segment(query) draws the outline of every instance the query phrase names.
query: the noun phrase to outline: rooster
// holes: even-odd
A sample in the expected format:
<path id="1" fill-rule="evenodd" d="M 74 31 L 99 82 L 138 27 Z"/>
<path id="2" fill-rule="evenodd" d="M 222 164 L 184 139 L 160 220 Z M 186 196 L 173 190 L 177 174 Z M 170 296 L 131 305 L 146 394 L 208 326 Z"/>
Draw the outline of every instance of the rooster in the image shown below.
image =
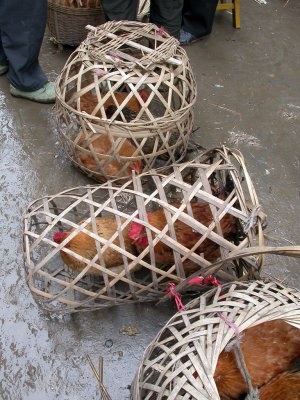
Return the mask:
<path id="1" fill-rule="evenodd" d="M 133 161 L 128 164 L 127 168 L 123 168 L 126 163 L 126 160 L 109 159 L 109 161 L 106 160 L 102 165 L 101 170 L 105 175 L 112 177 L 122 177 L 131 176 L 133 170 L 139 175 L 142 169 L 140 160 Z M 89 143 L 92 147 L 94 152 L 100 155 L 106 155 L 111 153 L 112 143 L 108 134 L 102 134 L 84 135 L 81 131 L 79 135 L 75 140 L 79 146 L 83 146 L 87 149 Z M 98 164 L 93 155 L 86 151 L 77 151 L 77 155 L 80 162 L 83 166 L 91 171 L 97 172 Z M 118 151 L 120 157 L 130 157 L 139 156 L 137 149 L 129 140 L 125 139 Z M 103 180 L 103 176 L 99 178 L 99 181 Z M 87 144 L 83 142 L 87 141 Z"/>
<path id="2" fill-rule="evenodd" d="M 60 254 L 63 261 L 70 269 L 79 272 L 87 266 L 86 262 L 80 260 L 64 251 L 64 248 L 71 250 L 78 255 L 88 260 L 92 260 L 98 252 L 96 246 L 96 240 L 84 232 L 79 231 L 61 250 Z M 114 235 L 117 230 L 117 223 L 114 217 L 97 217 L 96 220 L 97 233 L 102 239 L 109 240 Z M 118 273 L 124 269 L 123 264 L 124 262 L 121 253 L 108 247 L 102 254 L 105 265 L 106 268 L 110 269 L 114 272 Z M 130 239 L 128 237 L 129 226 L 126 226 L 122 232 L 126 251 L 134 255 L 135 250 Z M 59 244 L 63 242 L 75 229 L 73 227 L 71 230 L 55 232 L 53 236 L 54 241 Z M 87 273 L 89 274 L 96 275 L 102 274 L 98 269 L 91 267 Z M 88 224 L 85 229 L 93 233 L 92 225 Z M 113 242 L 115 245 L 120 246 L 119 236 Z M 121 219 L 121 223 L 123 223 L 125 219 Z M 83 220 L 78 224 L 84 224 Z M 101 262 L 101 260 L 95 262 Z"/>
<path id="3" fill-rule="evenodd" d="M 191 228 L 191 227 L 179 220 L 174 221 L 174 228 L 176 235 L 176 239 L 178 243 L 190 249 L 198 242 L 202 235 Z M 199 222 L 208 227 L 213 220 L 213 218 L 209 204 L 206 202 L 192 202 L 191 206 L 194 218 Z M 140 223 L 132 222 L 129 236 L 134 242 L 138 252 L 141 253 L 148 245 L 148 238 L 144 227 Z M 174 265 L 174 257 L 173 250 L 163 242 L 159 241 L 154 247 L 156 263 L 161 264 L 170 265 Z M 195 251 L 198 254 L 202 254 L 205 259 L 209 261 L 215 261 L 220 255 L 220 250 L 218 245 L 210 239 L 205 239 Z M 230 214 L 226 214 L 220 222 L 221 228 L 225 239 L 231 239 L 238 231 L 237 219 Z M 167 224 L 165 213 L 161 207 L 157 211 L 147 213 L 149 224 L 161 231 Z M 199 269 L 199 265 L 188 260 L 182 264 L 186 273 L 190 273 Z M 182 204 L 175 202 L 170 205 L 177 208 Z M 154 234 L 151 235 L 154 239 Z"/>
<path id="4" fill-rule="evenodd" d="M 91 92 L 87 92 L 80 97 L 80 105 L 81 111 L 85 111 L 86 113 L 91 115 L 95 115 L 100 118 L 102 117 L 101 111 L 99 110 L 94 113 L 95 110 L 98 104 L 98 99 L 95 95 L 94 97 Z M 112 97 L 111 95 L 105 102 L 104 105 L 105 113 L 109 106 L 119 107 L 123 102 L 129 96 L 129 92 L 114 92 Z M 133 96 L 128 99 L 123 106 L 123 108 L 127 107 L 126 108 L 134 113 L 138 113 L 141 108 L 141 104 L 137 97 Z M 138 92 L 143 102 L 146 102 L 149 96 L 147 89 L 142 89 Z"/>
<path id="5" fill-rule="evenodd" d="M 259 325 L 249 328 L 243 332 L 240 345 L 245 361 L 254 388 L 259 388 L 266 384 L 277 375 L 291 368 L 294 362 L 300 355 L 300 339 L 299 330 L 291 325 L 281 320 L 275 320 L 259 324 Z M 225 349 L 219 357 L 214 376 L 221 400 L 235 400 L 240 398 L 240 396 L 247 394 L 248 388 L 239 368 L 237 365 L 233 351 L 226 352 Z M 273 400 L 277 397 L 261 397 L 261 400 Z M 261 391 L 267 395 L 268 391 L 267 387 Z M 279 399 L 286 400 L 284 396 Z"/>
<path id="6" fill-rule="evenodd" d="M 135 119 L 136 119 L 138 113 L 134 111 L 133 112 L 130 108 L 124 107 L 123 106 L 122 113 L 123 115 L 126 121 L 126 122 L 130 122 Z M 111 119 L 113 115 L 117 110 L 117 107 L 113 105 L 109 105 L 106 109 L 106 115 L 108 119 Z M 119 121 L 123 121 L 122 117 L 120 113 L 118 113 L 115 118 L 114 120 Z"/>

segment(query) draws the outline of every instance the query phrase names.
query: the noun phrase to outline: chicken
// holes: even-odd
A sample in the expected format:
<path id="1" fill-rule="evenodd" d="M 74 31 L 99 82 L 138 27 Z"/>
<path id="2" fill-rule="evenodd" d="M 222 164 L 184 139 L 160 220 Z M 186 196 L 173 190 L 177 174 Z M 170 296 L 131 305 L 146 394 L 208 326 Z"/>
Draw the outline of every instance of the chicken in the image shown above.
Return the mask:
<path id="1" fill-rule="evenodd" d="M 200 233 L 196 232 L 189 226 L 178 220 L 174 224 L 177 242 L 189 249 L 193 247 L 202 236 Z M 209 226 L 213 219 L 209 204 L 205 202 L 192 202 L 191 205 L 194 218 L 205 226 Z M 148 245 L 148 240 L 144 227 L 140 224 L 133 222 L 128 236 L 133 239 L 138 252 L 141 253 Z M 173 251 L 170 247 L 159 241 L 154 247 L 156 263 L 161 264 L 170 265 L 174 264 L 174 256 Z M 209 239 L 205 239 L 195 251 L 198 254 L 203 253 L 204 258 L 209 261 L 215 261 L 220 255 L 219 247 L 216 243 Z M 220 223 L 224 238 L 230 239 L 232 235 L 236 234 L 238 230 L 237 219 L 230 214 L 226 214 L 222 219 Z M 161 231 L 167 223 L 165 214 L 163 209 L 159 208 L 158 210 L 148 213 L 148 222 L 154 227 Z M 199 265 L 189 260 L 183 263 L 185 272 L 190 273 L 199 269 Z M 178 202 L 170 204 L 177 208 L 182 204 Z M 152 234 L 153 239 L 156 235 Z"/>
<path id="2" fill-rule="evenodd" d="M 133 111 L 129 108 L 125 107 L 123 107 L 122 112 L 123 115 L 126 121 L 126 122 L 130 122 L 135 119 L 136 119 L 137 115 L 137 112 Z M 106 114 L 107 118 L 111 119 L 114 114 L 117 110 L 117 107 L 113 105 L 109 105 L 106 109 Z M 121 114 L 122 113 L 118 113 L 114 119 L 114 120 L 119 121 L 123 121 Z"/>
<path id="3" fill-rule="evenodd" d="M 103 118 L 100 109 L 94 113 L 94 111 L 98 104 L 98 98 L 90 93 L 92 92 L 87 92 L 80 97 L 80 105 L 81 111 L 85 111 L 87 113 L 91 115 L 95 115 L 98 117 Z M 113 92 L 114 97 L 111 96 L 105 101 L 104 106 L 105 112 L 109 106 L 120 106 L 127 97 L 131 94 L 127 92 Z M 130 97 L 123 107 L 125 107 L 135 113 L 139 112 L 141 108 L 141 104 L 138 99 L 138 98 L 134 96 Z M 143 101 L 146 102 L 149 96 L 147 89 L 141 89 L 138 93 Z"/>
<path id="4" fill-rule="evenodd" d="M 137 160 L 129 163 L 126 168 L 123 168 L 127 162 L 126 160 L 106 159 L 104 163 L 99 166 L 92 153 L 81 150 L 77 150 L 77 155 L 79 162 L 86 168 L 92 171 L 98 172 L 102 172 L 106 175 L 112 177 L 122 177 L 131 176 L 133 170 L 139 175 L 141 171 L 141 161 Z M 92 134 L 84 135 L 81 131 L 75 141 L 76 141 L 79 146 L 90 149 L 90 143 L 94 152 L 100 155 L 106 155 L 111 153 L 112 145 L 109 135 L 105 134 Z M 118 151 L 120 157 L 138 157 L 137 149 L 129 140 L 125 139 Z M 104 177 L 98 177 L 101 182 Z M 99 162 L 104 160 L 99 157 Z M 96 180 L 97 176 L 95 176 Z"/>
<path id="5" fill-rule="evenodd" d="M 78 272 L 85 268 L 87 264 L 64 251 L 64 248 L 70 249 L 75 253 L 89 260 L 91 260 L 97 254 L 96 243 L 95 239 L 83 232 L 79 231 L 74 238 L 69 241 L 60 252 L 61 257 L 64 263 L 71 269 Z M 117 230 L 117 223 L 114 217 L 97 217 L 96 220 L 97 232 L 99 236 L 106 240 L 110 239 Z M 108 247 L 103 253 L 103 258 L 105 263 L 105 267 L 117 273 L 123 270 L 123 264 L 124 262 L 121 253 Z M 135 250 L 130 239 L 128 237 L 129 225 L 123 229 L 122 234 L 124 239 L 125 249 L 130 253 L 134 254 Z M 53 236 L 54 241 L 59 244 L 63 242 L 74 230 L 74 227 L 69 231 L 63 231 L 55 232 Z M 103 274 L 97 269 L 92 267 L 87 273 L 89 274 L 96 275 Z M 93 233 L 92 225 L 89 224 L 84 228 Z M 118 236 L 113 242 L 115 244 L 121 247 Z M 97 260 L 96 262 L 101 265 L 101 260 Z M 125 219 L 121 219 L 122 224 Z M 78 224 L 81 224 L 85 221 L 82 221 Z"/>
<path id="6" fill-rule="evenodd" d="M 259 396 L 260 400 L 300 400 L 300 370 L 296 371 L 288 371 L 278 375 L 267 384 L 260 389 Z"/>
<path id="7" fill-rule="evenodd" d="M 241 348 L 251 379 L 254 388 L 259 388 L 267 383 L 277 375 L 291 368 L 293 363 L 300 355 L 300 340 L 299 329 L 292 326 L 281 320 L 275 320 L 260 324 L 244 331 L 241 341 Z M 223 351 L 219 357 L 214 377 L 220 396 L 222 400 L 228 400 L 239 399 L 240 396 L 248 392 L 248 388 L 237 365 L 233 351 L 228 352 Z M 268 389 L 264 389 L 266 393 Z M 280 399 L 285 399 L 285 396 Z M 269 399 L 274 400 L 274 398 Z"/>

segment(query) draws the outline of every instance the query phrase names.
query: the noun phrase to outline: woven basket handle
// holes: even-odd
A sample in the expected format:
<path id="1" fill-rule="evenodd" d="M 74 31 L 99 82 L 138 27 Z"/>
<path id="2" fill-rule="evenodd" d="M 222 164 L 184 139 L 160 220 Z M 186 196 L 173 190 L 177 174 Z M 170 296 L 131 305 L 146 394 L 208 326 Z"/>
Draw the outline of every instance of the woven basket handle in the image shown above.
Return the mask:
<path id="1" fill-rule="evenodd" d="M 207 275 L 215 273 L 221 268 L 224 263 L 241 258 L 258 255 L 269 254 L 273 254 L 292 257 L 300 258 L 300 246 L 286 246 L 278 247 L 260 246 L 252 247 L 240 250 L 236 250 L 229 253 L 228 257 L 224 259 L 220 260 L 201 270 L 201 275 L 207 276 Z M 198 271 L 189 276 L 176 286 L 174 290 L 175 292 L 179 292 L 188 285 L 188 282 L 195 277 L 199 276 L 199 271 Z M 167 293 L 158 303 L 163 302 L 170 298 Z"/>

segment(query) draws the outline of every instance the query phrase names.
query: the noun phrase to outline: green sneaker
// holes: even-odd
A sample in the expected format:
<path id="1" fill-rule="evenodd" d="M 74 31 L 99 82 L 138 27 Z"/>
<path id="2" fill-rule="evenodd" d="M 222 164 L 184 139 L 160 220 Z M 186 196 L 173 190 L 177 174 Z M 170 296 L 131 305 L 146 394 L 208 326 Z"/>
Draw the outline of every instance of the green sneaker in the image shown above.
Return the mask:
<path id="1" fill-rule="evenodd" d="M 30 92 L 22 91 L 18 89 L 11 85 L 10 86 L 10 92 L 13 96 L 22 98 L 41 103 L 54 103 L 56 98 L 54 86 L 54 82 L 47 82 L 43 87 L 35 91 Z"/>
<path id="2" fill-rule="evenodd" d="M 0 64 L 0 76 L 4 74 L 8 71 L 8 64 Z"/>

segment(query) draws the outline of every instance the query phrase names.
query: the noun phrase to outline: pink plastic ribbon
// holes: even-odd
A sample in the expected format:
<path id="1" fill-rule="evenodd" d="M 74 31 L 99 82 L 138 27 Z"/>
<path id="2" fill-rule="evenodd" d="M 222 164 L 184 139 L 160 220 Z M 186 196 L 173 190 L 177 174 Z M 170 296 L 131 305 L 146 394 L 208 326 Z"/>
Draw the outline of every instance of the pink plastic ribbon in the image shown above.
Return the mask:
<path id="1" fill-rule="evenodd" d="M 235 324 L 229 320 L 229 319 L 219 312 L 217 313 L 220 318 L 221 319 L 233 330 L 237 339 L 239 340 L 240 336 L 239 330 L 238 329 L 236 325 L 237 324 Z"/>
<path id="2" fill-rule="evenodd" d="M 94 70 L 95 75 L 98 77 L 102 77 L 107 74 L 106 73 L 104 70 L 103 70 L 99 68 L 98 68 Z"/>
<path id="3" fill-rule="evenodd" d="M 178 286 L 173 283 L 170 282 L 168 283 L 169 287 L 165 292 L 167 294 L 169 293 L 174 297 L 177 308 L 179 312 L 185 311 L 185 308 L 181 300 L 181 295 L 173 290 Z"/>
<path id="4" fill-rule="evenodd" d="M 221 284 L 216 278 L 211 275 L 209 275 L 204 279 L 203 283 L 207 285 L 209 285 L 220 286 Z"/>
<path id="5" fill-rule="evenodd" d="M 208 276 L 204 278 L 205 277 L 200 276 L 193 278 L 188 281 L 188 284 L 195 285 L 200 285 L 204 284 L 205 285 L 210 285 L 219 286 L 222 284 L 216 278 L 211 275 L 208 275 Z"/>
<path id="6" fill-rule="evenodd" d="M 195 277 L 189 280 L 188 283 L 188 284 L 195 285 L 199 285 L 203 284 L 204 278 L 201 276 L 197 276 L 199 277 Z"/>
<path id="7" fill-rule="evenodd" d="M 167 33 L 164 27 L 162 25 L 156 32 L 157 35 L 163 37 L 165 37 L 163 36 Z"/>

